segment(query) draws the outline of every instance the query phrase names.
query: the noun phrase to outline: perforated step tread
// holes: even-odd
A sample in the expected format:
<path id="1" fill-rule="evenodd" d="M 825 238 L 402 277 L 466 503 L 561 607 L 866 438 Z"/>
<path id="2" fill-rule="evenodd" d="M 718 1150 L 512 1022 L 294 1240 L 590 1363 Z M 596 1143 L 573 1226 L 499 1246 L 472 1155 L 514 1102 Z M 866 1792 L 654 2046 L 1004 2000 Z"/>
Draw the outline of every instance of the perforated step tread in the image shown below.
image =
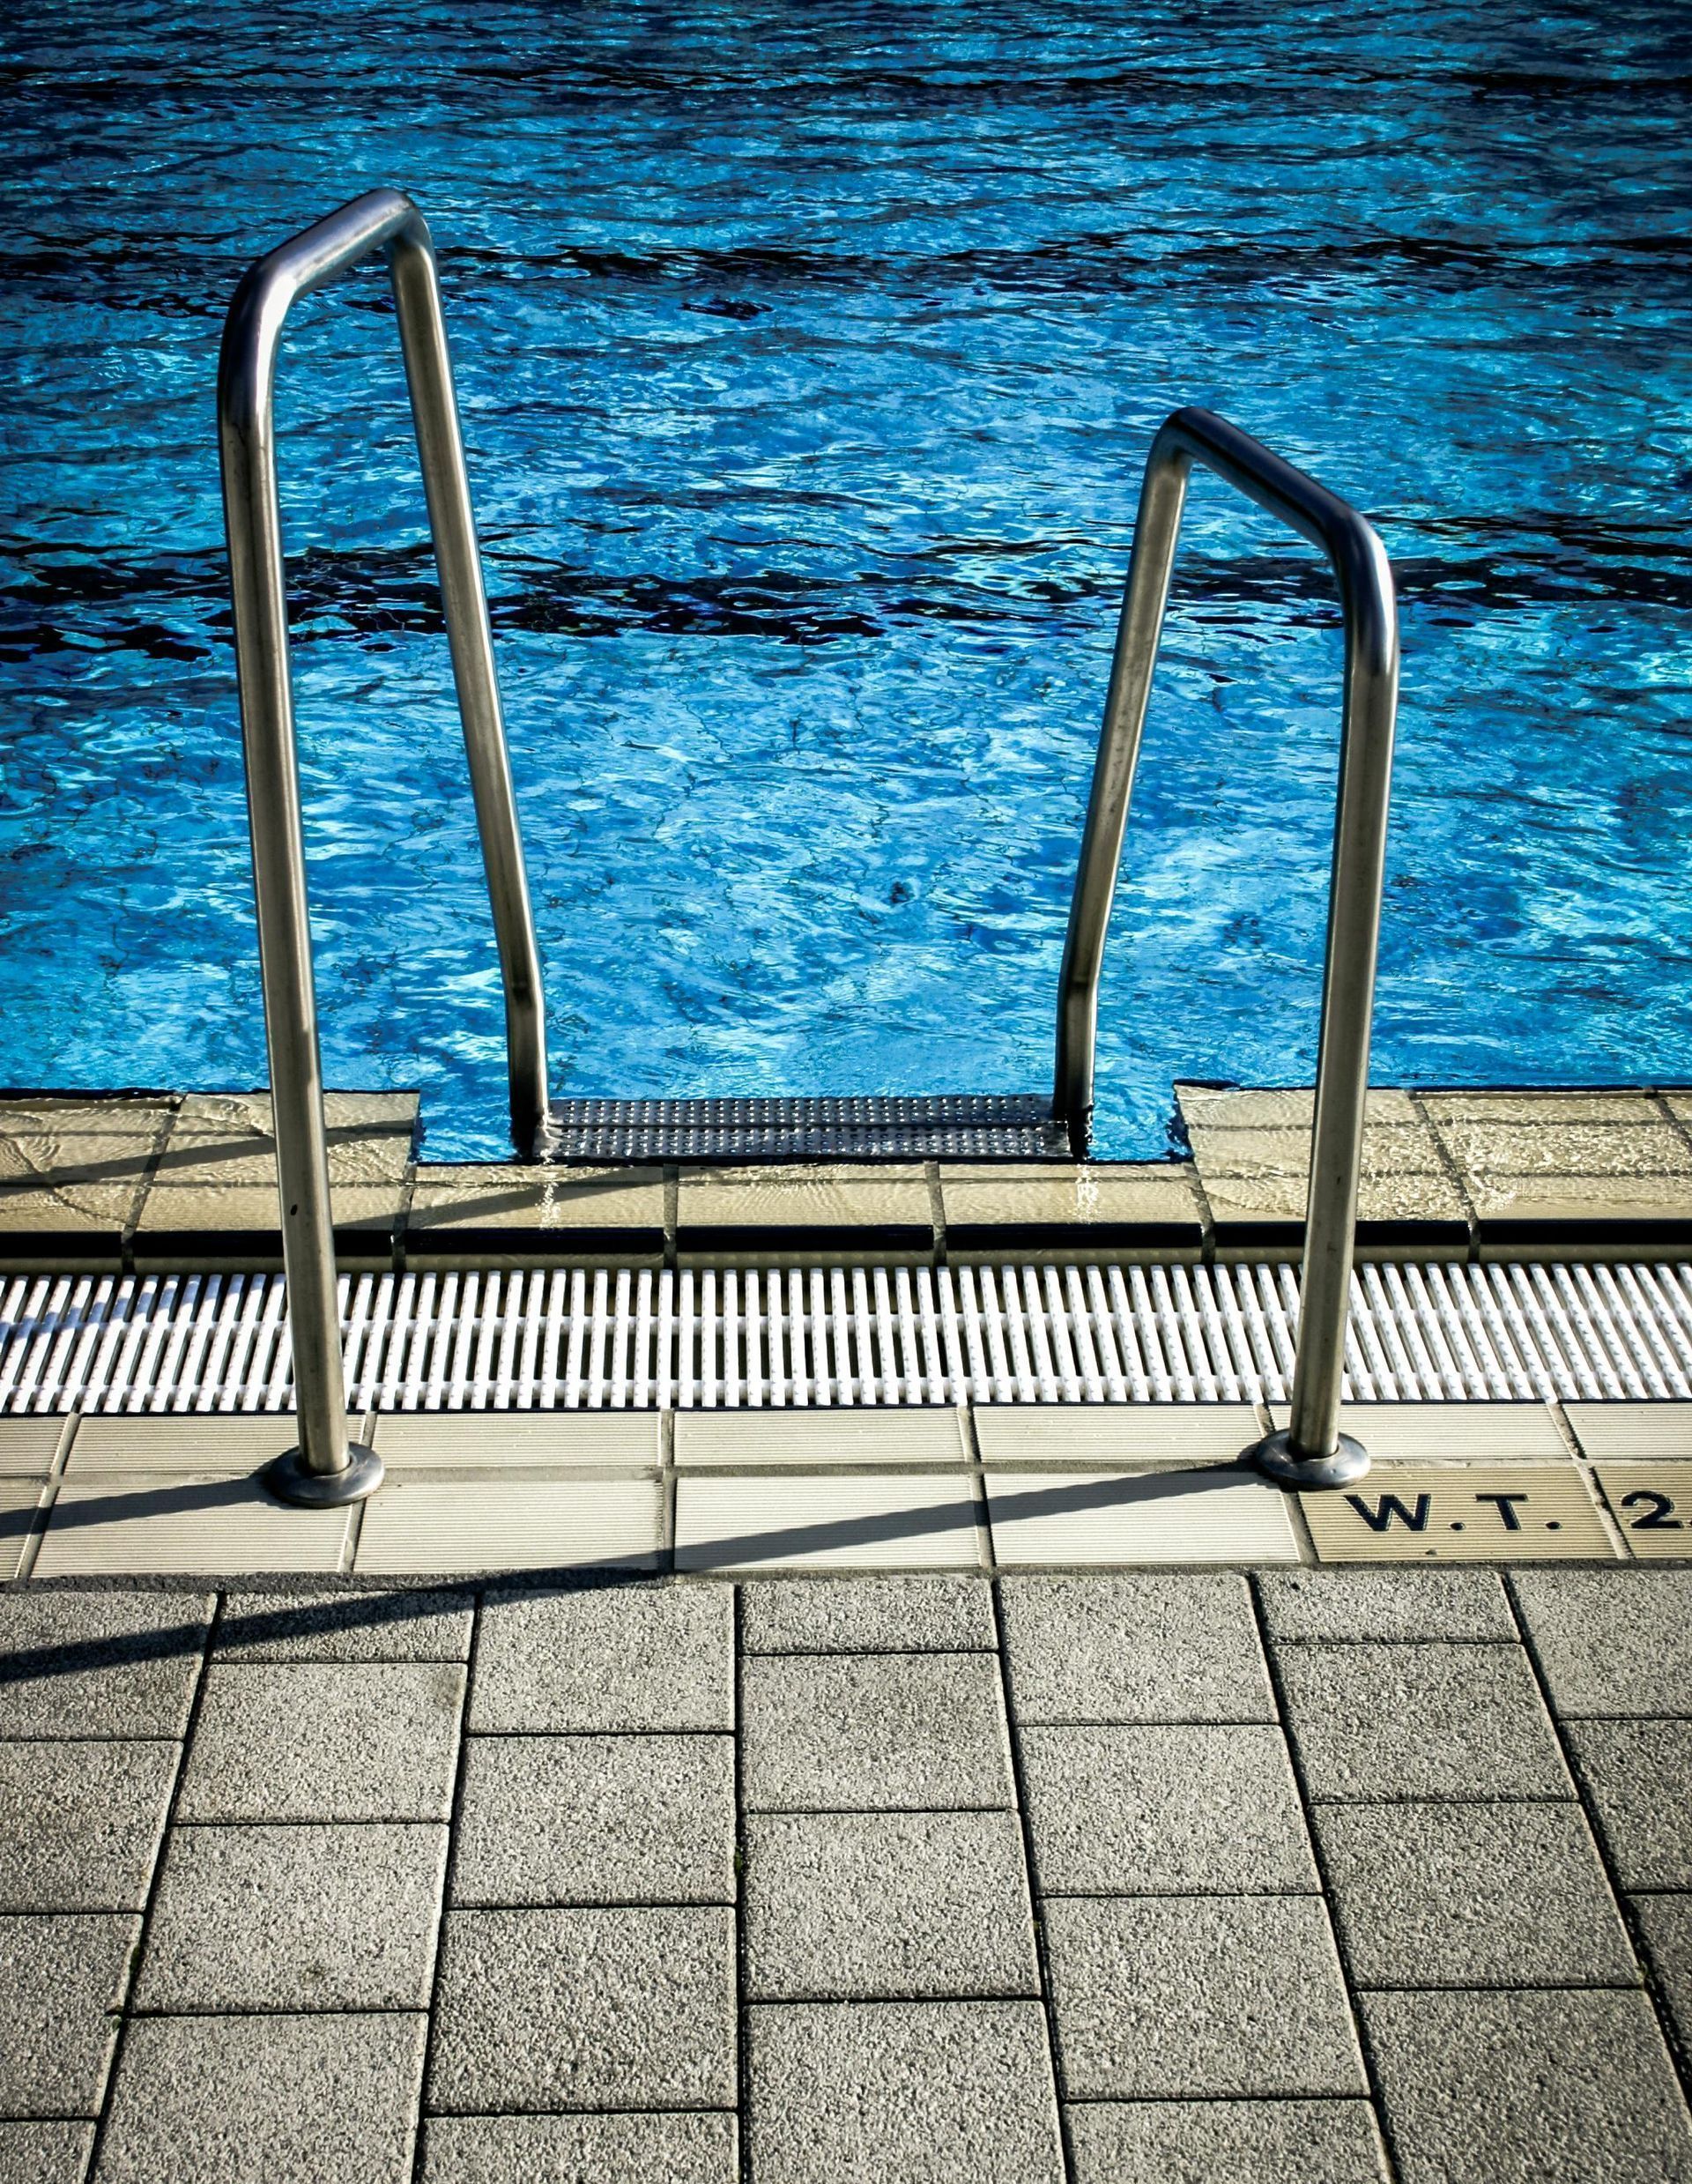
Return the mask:
<path id="1" fill-rule="evenodd" d="M 810 1159 L 1015 1161 L 1068 1157 L 1065 1125 L 1052 1118 L 1049 1096 L 1032 1094 L 789 1098 L 766 1097 L 632 1100 L 565 1099 L 551 1103 L 553 1140 L 547 1155 L 557 1162 L 802 1161 Z"/>

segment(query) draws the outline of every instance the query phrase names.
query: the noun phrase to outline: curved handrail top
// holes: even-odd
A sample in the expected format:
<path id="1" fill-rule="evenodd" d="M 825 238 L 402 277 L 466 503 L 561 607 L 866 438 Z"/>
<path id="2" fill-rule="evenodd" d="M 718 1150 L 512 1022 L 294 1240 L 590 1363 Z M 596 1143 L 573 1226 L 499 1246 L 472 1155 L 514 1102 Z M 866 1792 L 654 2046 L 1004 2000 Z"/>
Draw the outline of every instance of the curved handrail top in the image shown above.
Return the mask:
<path id="1" fill-rule="evenodd" d="M 277 341 L 288 312 L 298 299 L 377 249 L 407 243 L 433 259 L 433 243 L 426 219 L 412 200 L 398 190 L 385 188 L 366 192 L 277 248 L 249 267 L 237 287 L 226 317 L 217 376 L 219 424 L 227 431 L 243 433 L 257 429 L 268 407 Z"/>
<path id="2" fill-rule="evenodd" d="M 1361 664 L 1373 672 L 1387 672 L 1396 663 L 1399 645 L 1392 571 L 1384 545 L 1369 522 L 1347 501 L 1226 419 L 1200 406 L 1187 406 L 1172 412 L 1156 434 L 1147 465 L 1148 473 L 1184 455 L 1197 459 L 1325 552 L 1340 583 L 1350 641 L 1359 648 Z"/>

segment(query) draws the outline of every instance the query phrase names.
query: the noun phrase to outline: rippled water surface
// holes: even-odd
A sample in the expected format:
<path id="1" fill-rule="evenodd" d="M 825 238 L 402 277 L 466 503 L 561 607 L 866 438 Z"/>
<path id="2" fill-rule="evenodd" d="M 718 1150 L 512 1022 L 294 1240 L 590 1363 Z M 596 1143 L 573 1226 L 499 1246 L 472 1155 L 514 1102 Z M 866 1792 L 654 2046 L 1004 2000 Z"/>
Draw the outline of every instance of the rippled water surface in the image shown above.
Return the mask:
<path id="1" fill-rule="evenodd" d="M 1683 6 L 1343 8 L 1158 4 L 726 7 L 99 5 L 24 1 L 7 33 L 3 160 L 4 734 L 0 734 L 0 1083 L 248 1085 L 264 1071 L 211 403 L 221 311 L 246 260 L 362 188 L 397 183 L 426 207 L 440 249 L 544 956 L 555 1091 L 621 1094 L 1035 1088 L 1048 1081 L 1056 971 L 1140 464 L 1159 419 L 1183 400 L 1213 405 L 1357 501 L 1380 525 L 1401 583 L 1406 674 L 1376 1048 L 1377 1077 L 1442 1081 L 1683 1078 L 1692 717 L 1688 692 L 1692 44 Z M 390 312 L 370 270 L 297 310 L 278 388 L 327 1074 L 342 1085 L 422 1085 L 431 1153 L 497 1154 L 502 1142 L 502 1016 Z M 1215 485 L 1196 481 L 1125 860 L 1101 1010 L 1101 1147 L 1127 1155 L 1161 1149 L 1176 1075 L 1283 1081 L 1311 1069 L 1338 707 L 1339 620 L 1316 556 Z"/>

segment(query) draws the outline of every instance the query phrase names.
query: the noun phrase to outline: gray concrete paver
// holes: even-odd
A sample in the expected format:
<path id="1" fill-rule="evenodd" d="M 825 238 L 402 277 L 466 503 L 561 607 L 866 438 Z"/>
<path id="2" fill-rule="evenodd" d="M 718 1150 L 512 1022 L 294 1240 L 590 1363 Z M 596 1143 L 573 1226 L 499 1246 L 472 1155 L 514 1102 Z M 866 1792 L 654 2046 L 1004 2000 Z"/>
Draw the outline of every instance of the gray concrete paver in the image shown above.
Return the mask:
<path id="1" fill-rule="evenodd" d="M 473 1614 L 472 1594 L 409 1588 L 389 1592 L 345 1589 L 330 1593 L 237 1593 L 227 1597 L 217 1632 L 216 1658 L 256 1662 L 461 1661 L 467 1659 Z"/>
<path id="2" fill-rule="evenodd" d="M 1276 1713 L 1246 1580 L 1237 1574 L 1137 1572 L 1083 1577 L 1006 1578 L 1001 1586 L 1012 1704 L 1022 1726 L 1095 1722 L 1273 1721 Z"/>
<path id="3" fill-rule="evenodd" d="M 184 1732 L 214 1601 L 209 1593 L 171 1592 L 15 1591 L 0 1593 L 0 1733 L 8 1738 L 180 1737 Z"/>
<path id="4" fill-rule="evenodd" d="M 139 2017 L 130 2022 L 121 2054 L 94 2184 L 409 2184 L 427 2019 L 420 2013 L 353 2015 Z"/>
<path id="5" fill-rule="evenodd" d="M 213 1661 L 206 1675 L 199 1716 L 185 1774 L 178 1817 L 190 1822 L 445 1820 L 449 1814 L 465 1670 L 456 1663 L 256 1663 Z"/>
<path id="6" fill-rule="evenodd" d="M 743 1588 L 741 1639 L 751 1654 L 993 1650 L 997 1644 L 991 1586 L 985 1579 L 933 1575 L 832 1580 L 773 1579 Z"/>
<path id="7" fill-rule="evenodd" d="M 1060 2081 L 1068 2099 L 1363 2094 L 1366 2085 L 1326 1911 L 1319 1900 L 1302 1897 L 1185 1897 L 1128 1898 L 1050 1898 L 1043 1904 L 1058 2035 Z"/>
<path id="8" fill-rule="evenodd" d="M 553 1593 L 494 1593 L 485 1601 L 468 1725 L 474 1731 L 553 1734 L 583 1731 L 729 1730 L 733 1727 L 732 1589 L 725 1585 L 627 1585 Z"/>
<path id="9" fill-rule="evenodd" d="M 1043 1894 L 1316 1892 L 1319 1886 L 1286 1744 L 1279 1727 L 1250 1724 L 1040 1728 L 1021 1730 L 1023 1770 L 1039 1885 Z"/>
<path id="10" fill-rule="evenodd" d="M 1576 1804 L 1399 1803 L 1382 1806 L 1319 1806 L 1315 1814 L 1334 1911 L 1353 1980 L 1362 1987 L 1442 1987 L 1636 1984 L 1640 1974 L 1583 1815 Z"/>
<path id="11" fill-rule="evenodd" d="M 93 2122 L 31 2121 L 0 2121 L 0 2184 L 83 2184 L 94 2136 Z"/>
<path id="12" fill-rule="evenodd" d="M 1013 1802 L 1008 1738 L 996 1659 L 970 1653 L 750 1657 L 742 1665 L 743 1796 L 751 1809 L 954 1809 L 1009 1807 Z"/>
<path id="13" fill-rule="evenodd" d="M 1372 2110 L 1363 2099 L 1071 2103 L 1067 2113 L 1077 2184 L 1384 2184 L 1388 2173 Z"/>
<path id="14" fill-rule="evenodd" d="M 137 1911 L 143 1909 L 177 1770 L 179 1747 L 173 1742 L 101 1741 L 0 1743 L 0 1912 Z"/>
<path id="15" fill-rule="evenodd" d="M 673 2112 L 669 2113 L 434 2117 L 424 2125 L 420 2184 L 737 2184 L 738 2171 L 737 2121 L 731 2113 Z"/>
<path id="16" fill-rule="evenodd" d="M 1692 2131 L 1652 2010 L 1638 1991 L 1371 1994 L 1361 2002 L 1402 2184 L 1682 2184 L 1692 2176 Z"/>
<path id="17" fill-rule="evenodd" d="M 1260 1572 L 1258 1580 L 1265 1623 L 1273 1638 L 1284 1641 L 1401 1642 L 1421 1640 L 1517 1643 L 1518 1633 L 1498 1571 L 1475 1568 L 1330 1568 Z"/>
<path id="18" fill-rule="evenodd" d="M 1683 2049 L 1692 2049 L 1692 1893 L 1636 1896 L 1630 1904 L 1636 1928 L 1642 1937 L 1659 1992 Z"/>
<path id="19" fill-rule="evenodd" d="M 1564 1735 L 1573 1764 L 1620 1885 L 1625 1889 L 1692 1889 L 1692 1720 L 1590 1720 L 1565 1723 Z"/>
<path id="20" fill-rule="evenodd" d="M 11 2118 L 97 2116 L 140 1923 L 134 1915 L 0 1916 L 0 2113 Z"/>
<path id="21" fill-rule="evenodd" d="M 1692 1713 L 1692 1569 L 1515 1572 L 1510 1579 L 1559 1716 L 1643 1717 Z"/>
<path id="22" fill-rule="evenodd" d="M 1284 1645 L 1278 1653 L 1289 1724 L 1311 1796 L 1317 1800 L 1560 1798 L 1573 1792 L 1529 1666 L 1520 1648 L 1444 1644 Z"/>
<path id="23" fill-rule="evenodd" d="M 452 1893 L 454 1905 L 515 1906 L 612 1902 L 733 1902 L 735 1892 L 734 1754 L 727 1735 L 615 1735 L 471 1737 L 456 1842 Z"/>
<path id="24" fill-rule="evenodd" d="M 617 1908 L 451 1911 L 442 1924 L 442 1957 L 427 2095 L 432 2110 L 486 2113 L 516 2110 L 729 2108 L 737 2100 L 734 1916 L 727 1908 Z"/>
<path id="25" fill-rule="evenodd" d="M 1039 1981 L 1019 1823 L 1011 1812 L 797 1814 L 750 1815 L 746 1831 L 746 1987 L 752 2000 L 1037 1995 Z"/>
<path id="26" fill-rule="evenodd" d="M 754 2184 L 1062 2184 L 1064 2175 L 1043 2016 L 1033 2002 L 759 2004 L 749 2012 L 750 2076 L 749 2151 Z"/>
<path id="27" fill-rule="evenodd" d="M 443 1825 L 380 1824 L 177 1827 L 167 1843 L 137 1992 L 137 2007 L 157 2011 L 427 2009 L 447 1846 Z"/>

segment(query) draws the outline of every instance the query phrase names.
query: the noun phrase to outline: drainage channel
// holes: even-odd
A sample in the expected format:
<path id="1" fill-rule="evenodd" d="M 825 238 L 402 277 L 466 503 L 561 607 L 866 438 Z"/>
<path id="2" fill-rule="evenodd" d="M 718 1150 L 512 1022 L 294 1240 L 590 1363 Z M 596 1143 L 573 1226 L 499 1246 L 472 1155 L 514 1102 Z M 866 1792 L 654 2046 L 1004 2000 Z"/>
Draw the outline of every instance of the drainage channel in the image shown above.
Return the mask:
<path id="1" fill-rule="evenodd" d="M 755 1269 L 455 1271 L 342 1277 L 340 1293 L 349 1396 L 353 1408 L 423 1411 L 979 1404 L 1286 1401 L 1290 1391 L 1300 1294 L 1292 1267 L 1039 1263 L 939 1268 L 872 1266 Z M 1345 1395 L 1354 1400 L 1692 1400 L 1692 1267 L 1679 1264 L 1367 1264 L 1354 1278 Z M 293 1404 L 284 1282 L 276 1274 L 188 1274 L 149 1276 L 19 1276 L 0 1286 L 0 1415 L 275 1412 Z"/>

